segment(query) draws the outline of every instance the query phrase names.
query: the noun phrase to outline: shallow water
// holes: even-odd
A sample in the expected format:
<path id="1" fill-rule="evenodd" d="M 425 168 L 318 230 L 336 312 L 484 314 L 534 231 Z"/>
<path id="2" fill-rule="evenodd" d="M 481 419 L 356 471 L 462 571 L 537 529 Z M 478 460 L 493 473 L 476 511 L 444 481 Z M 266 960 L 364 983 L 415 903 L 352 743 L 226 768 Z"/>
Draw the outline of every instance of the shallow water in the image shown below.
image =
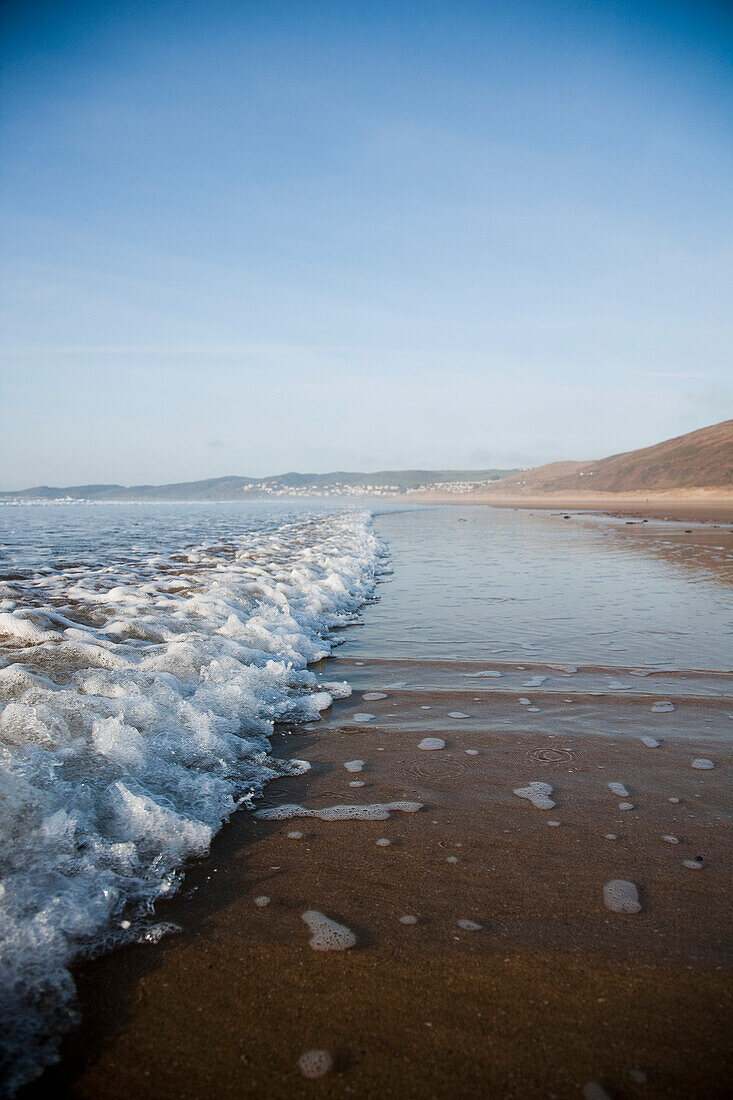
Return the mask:
<path id="1" fill-rule="evenodd" d="M 378 658 L 473 658 L 517 663 L 562 662 L 609 667 L 728 670 L 733 669 L 733 548 L 729 532 L 694 527 L 687 535 L 685 525 L 657 523 L 631 526 L 608 518 L 564 520 L 561 515 L 479 507 L 443 507 L 377 516 L 376 531 L 389 543 L 393 573 L 379 605 L 369 609 L 364 625 L 349 635 L 338 656 Z"/>

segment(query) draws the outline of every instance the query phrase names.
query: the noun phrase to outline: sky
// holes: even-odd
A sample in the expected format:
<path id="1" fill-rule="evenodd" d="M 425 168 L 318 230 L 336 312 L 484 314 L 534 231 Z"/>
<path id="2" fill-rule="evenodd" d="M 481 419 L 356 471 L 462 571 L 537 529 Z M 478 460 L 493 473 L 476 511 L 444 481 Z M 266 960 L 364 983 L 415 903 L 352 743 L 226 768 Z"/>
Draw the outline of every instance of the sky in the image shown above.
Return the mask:
<path id="1" fill-rule="evenodd" d="M 157 483 L 220 476 L 392 468 L 481 468 L 600 456 L 647 445 L 733 416 L 731 192 L 733 7 L 723 2 L 584 0 L 364 2 L 185 0 L 83 2 L 6 0 L 2 7 L 0 221 L 0 488 L 104 482 Z"/>

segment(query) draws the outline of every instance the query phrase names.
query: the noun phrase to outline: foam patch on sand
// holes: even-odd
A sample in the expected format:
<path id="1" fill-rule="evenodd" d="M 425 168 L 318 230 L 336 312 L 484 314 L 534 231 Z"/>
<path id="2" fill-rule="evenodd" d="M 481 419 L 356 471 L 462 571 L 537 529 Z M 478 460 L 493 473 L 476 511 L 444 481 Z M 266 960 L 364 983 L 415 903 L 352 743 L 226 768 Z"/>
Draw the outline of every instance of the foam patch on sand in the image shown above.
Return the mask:
<path id="1" fill-rule="evenodd" d="M 330 1053 L 326 1050 L 310 1050 L 301 1055 L 298 1061 L 298 1067 L 302 1075 L 309 1079 L 317 1079 L 324 1076 L 329 1072 L 333 1065 L 333 1059 Z"/>
<path id="2" fill-rule="evenodd" d="M 383 699 L 388 698 L 388 694 L 381 692 L 370 692 L 362 695 L 362 699 L 367 702 L 383 700 Z"/>
<path id="3" fill-rule="evenodd" d="M 672 712 L 676 709 L 673 703 L 669 701 L 656 701 L 649 710 L 654 713 L 663 713 Z"/>
<path id="4" fill-rule="evenodd" d="M 530 801 L 537 809 L 544 810 L 548 810 L 555 807 L 555 802 L 549 797 L 552 793 L 553 789 L 551 785 L 543 782 L 532 782 L 527 787 L 523 788 L 514 789 L 513 793 L 519 797 Z"/>
<path id="5" fill-rule="evenodd" d="M 316 809 L 308 809 L 296 804 L 285 804 L 277 807 L 257 811 L 255 816 L 263 820 L 283 821 L 293 818 L 315 818 L 326 821 L 365 820 L 387 820 L 392 812 L 416 813 L 423 807 L 423 803 L 407 801 L 398 801 L 384 804 L 352 805 L 342 805 Z"/>
<path id="6" fill-rule="evenodd" d="M 365 763 L 363 760 L 358 759 L 350 761 L 344 763 L 344 768 L 351 773 L 358 773 L 363 770 Z"/>
<path id="7" fill-rule="evenodd" d="M 312 949 L 322 951 L 339 951 L 348 950 L 356 944 L 356 936 L 349 928 L 315 910 L 307 910 L 302 915 L 302 919 L 308 927 L 311 933 L 309 944 Z"/>
<path id="8" fill-rule="evenodd" d="M 646 747 L 653 748 L 659 747 L 660 743 L 658 740 L 653 737 L 649 736 L 642 736 L 640 739 L 641 741 Z"/>
<path id="9" fill-rule="evenodd" d="M 699 770 L 708 770 L 712 769 L 716 766 L 712 760 L 705 758 L 696 758 L 691 763 L 691 768 Z"/>
<path id="10" fill-rule="evenodd" d="M 605 907 L 613 912 L 631 914 L 638 913 L 642 908 L 639 899 L 638 888 L 632 882 L 625 880 L 612 880 L 603 887 L 603 898 Z"/>
<path id="11" fill-rule="evenodd" d="M 432 737 L 425 737 L 418 743 L 418 748 L 425 751 L 433 751 L 440 750 L 445 748 L 445 742 L 443 739 Z"/>
<path id="12" fill-rule="evenodd" d="M 455 712 L 448 712 L 448 717 L 455 719 L 466 719 L 470 717 L 467 713 L 454 711 Z"/>
<path id="13" fill-rule="evenodd" d="M 7 948 L 0 960 L 0 999 L 5 1019 L 14 1021 L 0 1039 L 6 1090 L 13 1092 L 56 1058 L 61 1034 L 73 1019 L 74 984 L 69 970 L 77 955 L 112 946 L 138 934 L 157 900 L 176 892 L 185 860 L 205 855 L 215 832 L 240 804 L 248 805 L 269 780 L 284 773 L 303 774 L 305 762 L 274 762 L 269 751 L 274 722 L 314 720 L 335 698 L 349 695 L 347 684 L 322 686 L 307 665 L 328 655 L 337 637 L 330 632 L 354 621 L 356 611 L 373 593 L 382 551 L 365 514 L 318 515 L 287 522 L 263 511 L 243 535 L 206 534 L 210 515 L 196 512 L 176 546 L 165 530 L 167 511 L 138 523 L 134 535 L 104 533 L 89 510 L 90 550 L 80 562 L 69 555 L 39 572 L 34 567 L 4 585 L 0 622 L 0 835 L 4 880 L 0 903 L 0 938 Z M 115 531 L 137 522 L 121 507 Z"/>
<path id="14" fill-rule="evenodd" d="M 630 792 L 626 788 L 623 783 L 614 781 L 607 784 L 610 791 L 614 794 L 619 797 L 625 798 L 629 797 Z"/>

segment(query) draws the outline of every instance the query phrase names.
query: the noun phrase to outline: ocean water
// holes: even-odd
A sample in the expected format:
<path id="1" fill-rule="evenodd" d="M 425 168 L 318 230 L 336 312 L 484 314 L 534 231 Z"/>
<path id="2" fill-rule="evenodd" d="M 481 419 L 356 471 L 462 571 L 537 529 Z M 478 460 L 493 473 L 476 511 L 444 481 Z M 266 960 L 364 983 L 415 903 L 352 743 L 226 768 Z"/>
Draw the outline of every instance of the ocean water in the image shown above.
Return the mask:
<path id="1" fill-rule="evenodd" d="M 693 525 L 664 523 L 632 525 L 606 517 L 563 519 L 561 514 L 451 505 L 375 516 L 375 531 L 388 543 L 393 573 L 379 603 L 368 611 L 363 626 L 349 633 L 338 656 L 362 658 L 495 660 L 505 662 L 570 662 L 581 665 L 729 671 L 733 669 L 733 556 L 729 531 Z"/>
<path id="2" fill-rule="evenodd" d="M 303 762 L 272 759 L 269 740 L 274 724 L 312 719 L 350 688 L 318 681 L 306 665 L 326 655 L 373 591 L 385 555 L 367 513 L 312 506 L 201 504 L 76 504 L 0 507 L 0 977 L 2 1081 L 11 1093 L 57 1056 L 60 1037 L 74 1019 L 74 986 L 69 967 L 76 958 L 131 940 L 156 940 L 170 930 L 155 922 L 154 902 L 176 890 L 185 860 L 206 854 L 213 834 L 240 804 L 249 804 L 271 777 L 301 769 Z"/>

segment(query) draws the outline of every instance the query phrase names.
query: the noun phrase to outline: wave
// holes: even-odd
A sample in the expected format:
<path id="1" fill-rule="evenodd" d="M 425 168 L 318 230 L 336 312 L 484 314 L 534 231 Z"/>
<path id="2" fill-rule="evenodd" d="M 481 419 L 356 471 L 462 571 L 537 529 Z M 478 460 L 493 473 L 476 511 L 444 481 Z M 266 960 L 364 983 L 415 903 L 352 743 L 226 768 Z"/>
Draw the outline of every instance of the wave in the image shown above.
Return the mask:
<path id="1" fill-rule="evenodd" d="M 295 521 L 212 546 L 200 545 L 177 553 L 88 567 L 85 563 L 19 576 L 0 585 L 0 988 L 5 1032 L 0 1039 L 0 1070 L 11 1094 L 57 1058 L 61 1036 L 75 1019 L 75 992 L 70 967 L 76 958 L 134 939 L 158 939 L 166 929 L 154 923 L 154 902 L 178 889 L 185 860 L 205 855 L 215 832 L 240 804 L 249 804 L 272 777 L 299 770 L 299 762 L 273 760 L 269 739 L 275 723 L 313 719 L 337 697 L 350 694 L 347 684 L 320 684 L 306 665 L 328 655 L 334 643 L 333 630 L 354 621 L 356 610 L 372 596 L 383 552 L 366 515 L 350 513 Z"/>

